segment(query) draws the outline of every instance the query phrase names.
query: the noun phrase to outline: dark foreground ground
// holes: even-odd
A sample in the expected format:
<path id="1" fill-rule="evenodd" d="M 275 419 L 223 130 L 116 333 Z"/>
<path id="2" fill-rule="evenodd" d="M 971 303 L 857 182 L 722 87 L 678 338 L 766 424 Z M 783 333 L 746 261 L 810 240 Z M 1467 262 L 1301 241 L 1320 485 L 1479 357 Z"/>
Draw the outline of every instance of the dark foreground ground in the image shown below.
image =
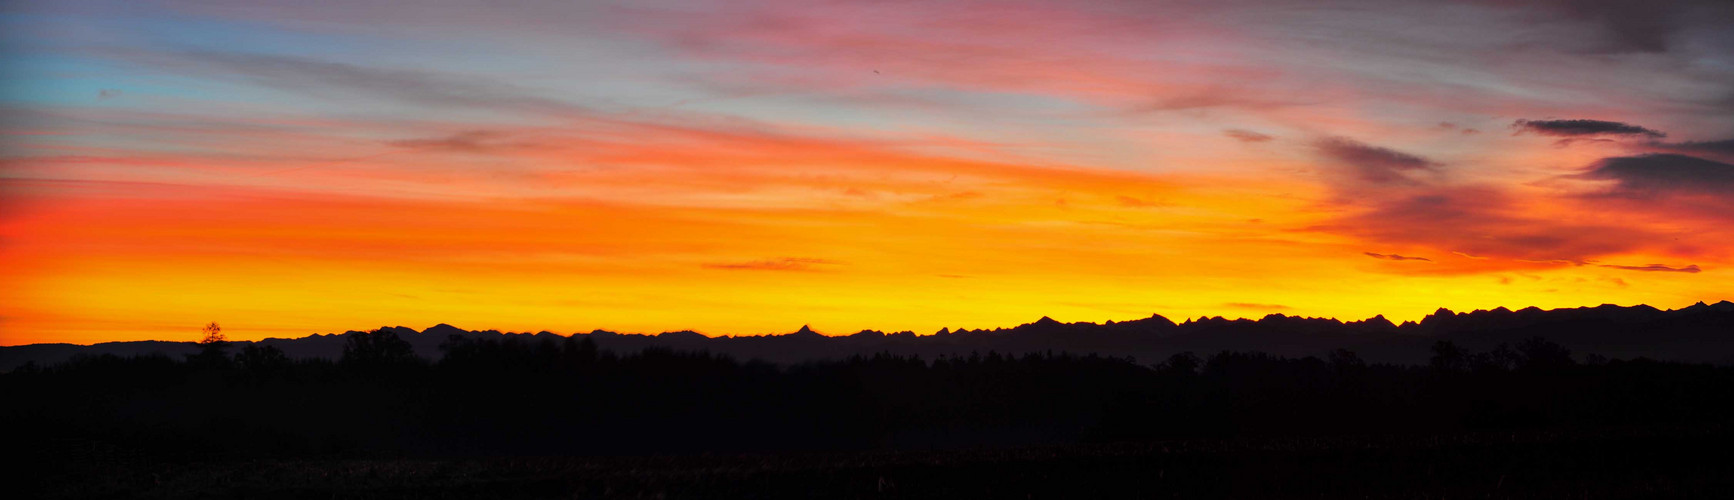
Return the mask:
<path id="1" fill-rule="evenodd" d="M 153 458 L 93 442 L 66 441 L 43 446 L 46 454 L 8 472 L 25 475 L 15 498 L 893 498 L 1328 498 L 1728 498 L 1734 491 L 1734 437 L 1726 425 L 1698 425 L 1687 427 L 1438 435 L 1193 440 L 949 451 L 710 455 L 585 458 L 572 457 L 418 458 L 348 457 L 292 459 Z"/>
<path id="2" fill-rule="evenodd" d="M 192 356 L 88 357 L 0 374 L 0 424 L 11 461 L 0 468 L 0 498 L 1082 498 L 1734 498 L 1734 366 L 1574 356 L 1568 348 L 1539 337 L 1477 353 L 1438 341 L 1426 366 L 1369 364 L 1347 349 L 1305 359 L 1226 351 L 1203 357 L 1183 353 L 1151 366 L 1126 358 L 1047 352 L 1008 356 L 993 352 L 931 359 L 886 354 L 783 366 L 704 353 L 649 349 L 624 355 L 601 350 L 590 340 L 450 340 L 440 360 L 422 359 L 390 331 L 350 334 L 341 360 L 296 360 L 269 348 L 250 346 L 232 354 L 216 341 Z"/>

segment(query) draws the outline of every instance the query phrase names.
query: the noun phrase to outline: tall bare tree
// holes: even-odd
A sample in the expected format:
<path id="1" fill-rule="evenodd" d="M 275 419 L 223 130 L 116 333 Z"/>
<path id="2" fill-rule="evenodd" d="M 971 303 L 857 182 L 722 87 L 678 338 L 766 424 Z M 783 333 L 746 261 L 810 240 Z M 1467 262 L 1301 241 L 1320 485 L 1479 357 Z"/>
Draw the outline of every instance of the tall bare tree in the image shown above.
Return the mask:
<path id="1" fill-rule="evenodd" d="M 203 338 L 200 343 L 207 345 L 217 345 L 226 344 L 226 338 L 222 333 L 222 328 L 217 322 L 212 322 L 202 328 Z"/>

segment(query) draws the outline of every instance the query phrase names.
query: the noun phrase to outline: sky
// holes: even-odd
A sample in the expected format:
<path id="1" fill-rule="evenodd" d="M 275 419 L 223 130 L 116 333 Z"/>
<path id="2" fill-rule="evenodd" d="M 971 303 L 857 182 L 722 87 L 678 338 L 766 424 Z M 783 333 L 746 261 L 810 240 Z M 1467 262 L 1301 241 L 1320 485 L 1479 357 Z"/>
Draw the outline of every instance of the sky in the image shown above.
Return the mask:
<path id="1" fill-rule="evenodd" d="M 786 333 L 806 324 L 823 333 L 1011 327 L 1046 315 L 1064 321 L 1287 315 L 1415 320 L 1441 307 L 1458 310 L 1644 303 L 1667 309 L 1734 298 L 1734 9 L 1721 1 L 1138 1 L 756 2 L 384 1 L 0 0 L 0 344 L 199 339 L 201 325 L 218 321 L 232 340 L 284 337 L 393 325 L 560 332 L 695 330 L 708 335 Z"/>

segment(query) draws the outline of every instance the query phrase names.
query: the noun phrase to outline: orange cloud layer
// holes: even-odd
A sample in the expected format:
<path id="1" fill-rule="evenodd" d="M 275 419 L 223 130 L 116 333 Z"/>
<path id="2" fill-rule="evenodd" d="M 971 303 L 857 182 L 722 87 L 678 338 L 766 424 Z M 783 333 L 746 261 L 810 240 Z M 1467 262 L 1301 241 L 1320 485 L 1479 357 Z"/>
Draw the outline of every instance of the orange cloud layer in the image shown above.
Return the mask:
<path id="1" fill-rule="evenodd" d="M 1505 254 L 1470 259 L 1452 252 L 1488 250 L 1460 237 L 1399 238 L 1366 221 L 1345 232 L 1319 229 L 1365 216 L 1314 183 L 1252 176 L 1154 175 L 915 154 L 910 143 L 654 128 L 651 137 L 602 142 L 540 137 L 527 130 L 495 135 L 508 151 L 482 155 L 488 161 L 510 161 L 514 174 L 471 169 L 475 150 L 426 150 L 295 171 L 274 186 L 235 184 L 49 179 L 39 175 L 100 175 L 124 165 L 191 171 L 223 171 L 222 162 L 196 156 L 168 156 L 139 161 L 45 159 L 52 167 L 17 161 L 3 187 L 15 210 L 0 228 L 6 261 L 7 344 L 178 337 L 216 319 L 242 339 L 379 325 L 448 322 L 488 328 L 656 331 L 696 327 L 710 333 L 775 333 L 806 322 L 826 331 L 1008 325 L 1042 314 L 1069 320 L 1247 314 L 1249 300 L 1294 314 L 1414 318 L 1442 305 L 1462 308 L 1525 304 L 1564 306 L 1591 301 L 1676 303 L 1711 297 L 1704 277 L 1719 274 L 1719 261 L 1697 261 L 1703 273 L 1636 273 L 1617 267 L 1530 262 Z M 1673 262 L 1666 253 L 1618 255 L 1621 262 Z M 323 182 L 351 182 L 344 190 L 314 187 Z M 1367 259 L 1368 254 L 1408 256 L 1404 259 Z"/>

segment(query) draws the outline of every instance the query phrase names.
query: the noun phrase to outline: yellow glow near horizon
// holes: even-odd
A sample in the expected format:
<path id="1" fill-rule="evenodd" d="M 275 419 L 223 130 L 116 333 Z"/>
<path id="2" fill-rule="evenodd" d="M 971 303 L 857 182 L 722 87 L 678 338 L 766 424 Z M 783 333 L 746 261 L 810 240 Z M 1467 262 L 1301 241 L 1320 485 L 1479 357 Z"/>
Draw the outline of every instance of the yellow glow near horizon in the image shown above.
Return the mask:
<path id="1" fill-rule="evenodd" d="M 254 190 L 219 191 L 180 199 L 142 195 L 46 203 L 9 226 L 12 237 L 28 243 L 8 248 L 11 282 L 5 344 L 192 338 L 204 321 L 220 321 L 234 339 L 286 337 L 397 324 L 420 328 L 443 322 L 470 329 L 657 332 L 691 328 L 711 335 L 785 333 L 807 323 L 825 333 L 1011 327 L 1044 315 L 1064 321 L 1128 320 L 1159 313 L 1176 320 L 1200 316 L 1257 317 L 1269 313 L 1361 319 L 1380 313 L 1395 321 L 1415 320 L 1441 306 L 1455 309 L 1649 302 L 1667 308 L 1718 298 L 1703 285 L 1716 273 L 1635 273 L 1599 267 L 1472 258 L 1429 249 L 1379 246 L 1309 229 L 1336 215 L 1313 208 L 1316 200 L 1245 194 L 1265 190 L 1305 193 L 1307 187 L 1242 183 L 1237 194 L 1156 181 L 1096 183 L 1083 173 L 1065 182 L 993 183 L 902 200 L 775 208 L 701 208 L 567 201 L 517 202 L 307 198 Z M 1388 261 L 1365 256 L 1367 249 L 1428 256 L 1433 261 Z M 29 196 L 56 197 L 61 186 L 28 186 Z M 1143 192 L 1162 201 L 1128 201 L 1125 192 Z"/>

